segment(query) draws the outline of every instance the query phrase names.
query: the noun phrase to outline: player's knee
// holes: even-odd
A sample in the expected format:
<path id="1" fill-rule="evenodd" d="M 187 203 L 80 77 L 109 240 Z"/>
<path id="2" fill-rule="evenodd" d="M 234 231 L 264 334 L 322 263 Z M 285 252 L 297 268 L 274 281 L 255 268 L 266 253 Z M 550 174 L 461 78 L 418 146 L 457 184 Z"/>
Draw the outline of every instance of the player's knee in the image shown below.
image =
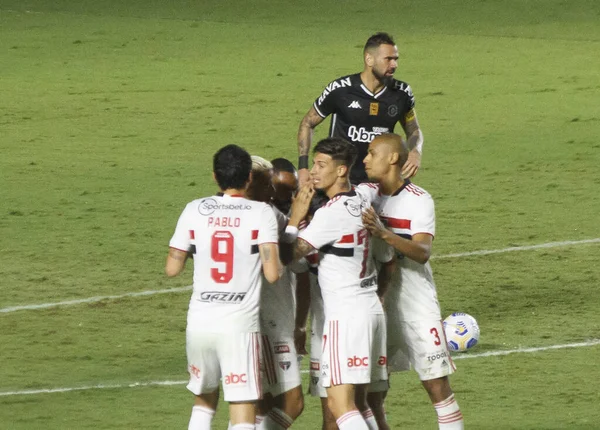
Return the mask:
<path id="1" fill-rule="evenodd" d="M 427 392 L 430 398 L 433 403 L 437 403 L 444 400 L 450 396 L 452 392 L 449 382 L 449 378 L 446 376 L 444 377 L 422 381 L 423 386 Z"/>
<path id="2" fill-rule="evenodd" d="M 277 397 L 274 402 L 275 406 L 282 410 L 289 416 L 294 419 L 295 419 L 302 414 L 304 407 L 304 397 L 302 391 L 302 387 L 298 386 L 293 389 L 288 391 L 282 395 Z"/>

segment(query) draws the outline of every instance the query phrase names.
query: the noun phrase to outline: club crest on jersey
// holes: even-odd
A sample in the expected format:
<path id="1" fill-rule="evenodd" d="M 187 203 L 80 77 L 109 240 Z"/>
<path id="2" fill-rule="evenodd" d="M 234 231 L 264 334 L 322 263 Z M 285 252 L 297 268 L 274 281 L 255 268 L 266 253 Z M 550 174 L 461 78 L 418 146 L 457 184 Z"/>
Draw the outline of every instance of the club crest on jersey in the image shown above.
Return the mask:
<path id="1" fill-rule="evenodd" d="M 291 366 L 291 362 L 289 361 L 283 361 L 278 363 L 280 368 L 285 371 L 287 371 Z"/>
<path id="2" fill-rule="evenodd" d="M 379 107 L 379 103 L 375 102 L 371 103 L 370 104 L 369 115 L 372 116 L 376 116 L 378 115 Z"/>
<path id="3" fill-rule="evenodd" d="M 352 200 L 348 200 L 344 202 L 344 206 L 345 206 L 348 212 L 351 215 L 355 217 L 360 217 L 362 213 L 362 202 L 357 202 Z"/>
<path id="4" fill-rule="evenodd" d="M 393 117 L 397 115 L 398 113 L 398 107 L 395 105 L 390 105 L 388 108 L 388 115 L 391 117 Z"/>

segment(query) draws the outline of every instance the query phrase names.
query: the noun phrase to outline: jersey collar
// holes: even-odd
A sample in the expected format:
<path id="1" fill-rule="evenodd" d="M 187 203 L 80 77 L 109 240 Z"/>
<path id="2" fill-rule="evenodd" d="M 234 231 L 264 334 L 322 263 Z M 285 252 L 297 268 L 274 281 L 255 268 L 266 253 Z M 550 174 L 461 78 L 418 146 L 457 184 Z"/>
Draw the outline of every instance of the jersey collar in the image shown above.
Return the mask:
<path id="1" fill-rule="evenodd" d="M 410 183 L 411 185 L 411 183 L 410 179 L 405 179 L 403 185 L 392 194 L 392 196 L 396 196 L 402 192 Z"/>
<path id="2" fill-rule="evenodd" d="M 354 187 L 352 187 L 352 189 L 348 191 L 338 193 L 332 197 L 332 199 L 337 197 L 346 196 L 351 197 L 356 196 L 356 193 Z"/>
<path id="3" fill-rule="evenodd" d="M 231 194 L 233 195 L 229 195 L 229 197 L 234 197 L 243 198 L 244 196 L 240 194 Z M 216 195 L 220 197 L 222 197 L 226 195 L 222 192 L 218 192 Z"/>

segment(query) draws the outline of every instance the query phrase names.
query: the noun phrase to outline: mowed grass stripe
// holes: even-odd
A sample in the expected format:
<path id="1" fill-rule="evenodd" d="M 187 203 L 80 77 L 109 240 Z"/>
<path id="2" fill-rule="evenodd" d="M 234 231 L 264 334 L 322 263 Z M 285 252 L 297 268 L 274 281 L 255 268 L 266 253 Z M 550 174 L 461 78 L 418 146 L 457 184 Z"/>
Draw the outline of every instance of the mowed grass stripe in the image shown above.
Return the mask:
<path id="1" fill-rule="evenodd" d="M 38 310 L 61 306 L 69 306 L 99 302 L 107 300 L 116 300 L 125 298 L 149 296 L 160 294 L 166 294 L 190 291 L 192 286 L 157 290 L 149 290 L 138 292 L 131 292 L 117 295 L 97 296 L 80 299 L 66 300 L 65 301 L 26 305 L 22 305 L 0 308 L 0 313 L 8 313 L 29 310 Z M 490 250 L 483 250 L 460 253 L 437 255 L 432 256 L 432 259 L 442 259 L 459 258 L 473 256 L 481 256 L 504 253 L 561 247 L 600 243 L 600 238 L 572 241 L 567 241 L 551 242 L 534 245 L 519 246 Z"/>
<path id="2" fill-rule="evenodd" d="M 74 387 L 66 387 L 43 389 L 35 389 L 8 391 L 0 392 L 0 397 L 27 395 L 62 393 L 76 391 L 94 390 L 103 389 L 114 389 L 133 388 L 153 386 L 164 386 L 183 385 L 187 384 L 187 380 L 167 380 L 163 381 L 159 381 L 137 382 L 121 384 L 102 384 Z M 501 356 L 520 353 L 531 353 L 562 349 L 588 347 L 600 345 L 600 339 L 592 339 L 585 342 L 553 345 L 541 347 L 536 347 L 520 348 L 509 350 L 488 351 L 488 352 L 477 354 L 454 355 L 452 360 L 465 359 L 486 358 L 496 356 Z M 302 370 L 301 373 L 306 374 L 309 370 Z"/>

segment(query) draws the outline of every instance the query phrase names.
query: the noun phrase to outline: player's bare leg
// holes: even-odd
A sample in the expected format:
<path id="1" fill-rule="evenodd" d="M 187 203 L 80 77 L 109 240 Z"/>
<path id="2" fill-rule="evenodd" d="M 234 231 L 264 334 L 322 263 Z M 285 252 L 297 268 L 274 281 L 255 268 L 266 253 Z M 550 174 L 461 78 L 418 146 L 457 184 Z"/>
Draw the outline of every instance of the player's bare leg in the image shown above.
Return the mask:
<path id="1" fill-rule="evenodd" d="M 230 421 L 232 430 L 255 430 L 256 405 L 255 402 L 230 402 L 229 407 Z"/>
<path id="2" fill-rule="evenodd" d="M 302 390 L 302 386 L 300 385 L 274 398 L 274 409 L 278 409 L 283 412 L 289 417 L 293 420 L 297 419 L 301 414 L 304 408 L 304 399 Z"/>
<path id="3" fill-rule="evenodd" d="M 327 388 L 328 402 L 328 406 L 332 413 L 340 430 L 370 430 L 355 402 L 356 390 L 355 385 L 349 384 L 342 384 L 333 386 Z"/>
<path id="4" fill-rule="evenodd" d="M 327 398 L 321 397 L 322 417 L 323 417 L 322 430 L 338 430 L 338 428 L 335 417 L 333 415 L 328 406 L 328 402 Z"/>
<path id="5" fill-rule="evenodd" d="M 361 385 L 355 385 L 355 403 L 369 429 L 370 430 L 379 430 L 379 427 L 373 412 L 368 403 L 368 385 L 363 384 Z"/>
<path id="6" fill-rule="evenodd" d="M 384 402 L 387 395 L 387 391 L 383 391 L 381 392 L 369 392 L 367 396 L 367 402 L 371 409 L 377 423 L 379 430 L 391 430 L 387 422 L 385 411 Z"/>
<path id="7" fill-rule="evenodd" d="M 256 418 L 255 422 L 257 426 L 260 426 L 264 420 L 265 417 L 272 408 L 273 406 L 273 396 L 269 393 L 265 393 L 262 399 L 259 400 L 256 405 Z"/>
<path id="8" fill-rule="evenodd" d="M 464 421 L 461 412 L 457 403 L 454 399 L 454 395 L 451 389 L 448 376 L 443 377 L 421 382 L 427 392 L 432 402 L 438 416 L 438 424 L 440 430 L 460 430 L 464 429 Z"/>
<path id="9" fill-rule="evenodd" d="M 219 391 L 218 389 L 211 393 L 205 393 L 195 396 L 195 398 L 190 419 L 188 426 L 188 430 L 209 430 L 211 427 L 211 423 L 217 407 L 219 398 Z"/>

